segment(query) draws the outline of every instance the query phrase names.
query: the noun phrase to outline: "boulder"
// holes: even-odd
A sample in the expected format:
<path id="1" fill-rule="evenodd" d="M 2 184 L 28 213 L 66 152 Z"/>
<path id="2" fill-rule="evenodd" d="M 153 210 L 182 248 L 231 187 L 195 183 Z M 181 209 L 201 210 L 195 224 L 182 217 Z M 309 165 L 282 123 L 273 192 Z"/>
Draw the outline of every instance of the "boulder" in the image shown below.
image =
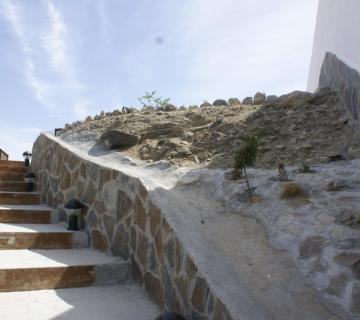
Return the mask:
<path id="1" fill-rule="evenodd" d="M 347 109 L 353 116 L 356 121 L 359 122 L 360 116 L 360 72 L 348 65 L 334 54 L 330 52 L 327 52 L 324 58 L 320 73 L 319 82 L 319 87 L 330 87 L 338 91 L 341 98 L 344 102 Z"/>
<path id="2" fill-rule="evenodd" d="M 122 107 L 122 113 L 125 114 L 131 113 L 131 109 L 127 107 L 123 106 L 125 107 Z"/>
<path id="3" fill-rule="evenodd" d="M 220 99 L 218 99 L 213 102 L 213 106 L 227 106 L 228 104 L 226 100 Z"/>
<path id="4" fill-rule="evenodd" d="M 281 102 L 280 101 L 280 106 L 283 107 L 295 107 L 302 106 L 310 102 L 314 97 L 314 95 L 308 92 L 298 91 L 294 91 L 289 94 L 285 95 L 284 95 L 279 98 Z"/>
<path id="5" fill-rule="evenodd" d="M 166 112 L 176 111 L 177 109 L 177 107 L 175 105 L 171 104 L 166 104 L 165 107 L 164 106 Z"/>
<path id="6" fill-rule="evenodd" d="M 253 98 L 251 97 L 247 97 L 243 99 L 242 104 L 245 105 L 252 105 L 253 103 Z"/>
<path id="7" fill-rule="evenodd" d="M 104 145 L 108 148 L 112 149 L 129 148 L 137 144 L 140 139 L 141 138 L 137 135 L 118 130 L 110 129 L 102 134 L 100 138 L 100 139 Z"/>
<path id="8" fill-rule="evenodd" d="M 276 101 L 278 98 L 276 95 L 269 95 L 266 97 L 266 101 L 267 103 Z"/>
<path id="9" fill-rule="evenodd" d="M 212 106 L 211 103 L 207 102 L 209 101 L 204 101 L 200 106 L 200 108 Z"/>
<path id="10" fill-rule="evenodd" d="M 241 103 L 239 99 L 237 98 L 229 98 L 228 101 L 228 103 L 230 106 L 241 105 Z"/>
<path id="11" fill-rule="evenodd" d="M 263 93 L 257 92 L 254 97 L 254 104 L 256 105 L 260 105 L 265 103 L 266 99 L 266 95 Z"/>

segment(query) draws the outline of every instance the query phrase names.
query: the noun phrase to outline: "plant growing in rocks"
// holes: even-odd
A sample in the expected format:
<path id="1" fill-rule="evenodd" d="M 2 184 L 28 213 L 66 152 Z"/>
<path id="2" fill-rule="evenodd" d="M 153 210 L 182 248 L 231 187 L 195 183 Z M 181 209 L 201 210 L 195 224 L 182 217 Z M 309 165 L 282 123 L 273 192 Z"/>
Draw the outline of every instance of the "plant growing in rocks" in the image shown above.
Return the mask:
<path id="1" fill-rule="evenodd" d="M 236 150 L 234 158 L 235 162 L 234 167 L 234 172 L 240 172 L 240 176 L 244 174 L 246 180 L 249 199 L 251 199 L 252 195 L 252 190 L 251 190 L 247 173 L 246 168 L 250 166 L 254 165 L 256 159 L 258 146 L 258 139 L 254 136 L 250 136 L 245 139 L 245 143 L 240 149 Z"/>
<path id="2" fill-rule="evenodd" d="M 160 107 L 164 107 L 169 103 L 170 99 L 171 98 L 167 98 L 163 99 L 161 96 L 159 97 L 156 96 L 157 92 L 156 89 L 155 91 L 149 92 L 145 92 L 145 93 L 142 97 L 138 97 L 139 102 L 141 103 L 143 107 L 155 107 L 153 108 Z"/>
<path id="3" fill-rule="evenodd" d="M 311 173 L 315 173 L 315 170 L 312 169 L 310 163 L 307 161 L 303 161 L 299 167 L 300 174 L 301 173 L 306 173 L 304 174 Z"/>

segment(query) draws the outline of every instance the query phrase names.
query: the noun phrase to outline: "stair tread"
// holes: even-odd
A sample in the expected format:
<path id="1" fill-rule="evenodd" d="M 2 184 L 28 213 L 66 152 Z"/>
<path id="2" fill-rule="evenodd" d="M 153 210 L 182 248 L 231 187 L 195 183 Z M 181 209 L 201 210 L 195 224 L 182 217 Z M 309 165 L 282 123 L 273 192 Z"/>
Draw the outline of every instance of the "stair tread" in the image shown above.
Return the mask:
<path id="1" fill-rule="evenodd" d="M 25 233 L 75 233 L 81 233 L 84 231 L 75 231 L 67 230 L 66 228 L 66 224 L 64 223 L 48 224 L 26 224 L 28 223 L 20 224 L 4 223 L 0 223 L 0 233 L 14 233 L 18 232 Z"/>
<path id="2" fill-rule="evenodd" d="M 0 204 L 0 210 L 13 210 L 32 211 L 50 211 L 54 210 L 52 208 L 45 205 L 10 205 Z"/>
<path id="3" fill-rule="evenodd" d="M 121 262 L 126 263 L 124 260 L 118 257 L 111 256 L 96 250 L 88 248 L 75 248 L 77 249 L 33 250 L 24 249 L 22 250 L 4 250 L 0 251 L 0 269 L 16 269 L 39 268 L 67 267 L 70 266 L 87 266 L 108 264 Z"/>
<path id="4" fill-rule="evenodd" d="M 9 191 L 0 191 L 0 194 L 12 194 L 27 195 L 39 195 L 40 197 L 40 193 L 38 192 L 25 192 Z"/>

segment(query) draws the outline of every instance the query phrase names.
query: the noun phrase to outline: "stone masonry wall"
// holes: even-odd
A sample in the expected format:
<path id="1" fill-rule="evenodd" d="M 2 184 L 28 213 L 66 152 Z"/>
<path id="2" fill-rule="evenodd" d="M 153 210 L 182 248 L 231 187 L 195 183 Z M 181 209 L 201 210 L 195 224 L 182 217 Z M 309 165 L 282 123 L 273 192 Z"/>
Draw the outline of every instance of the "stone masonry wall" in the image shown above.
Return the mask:
<path id="1" fill-rule="evenodd" d="M 152 300 L 165 310 L 178 311 L 189 319 L 208 319 L 219 320 L 231 318 L 223 302 L 217 298 L 205 279 L 197 268 L 192 257 L 188 254 L 182 245 L 173 228 L 164 217 L 164 215 L 151 199 L 151 195 L 140 181 L 121 172 L 95 164 L 76 155 L 43 133 L 36 141 L 33 148 L 32 168 L 37 177 L 38 190 L 42 193 L 44 202 L 62 213 L 64 204 L 73 197 L 77 198 L 86 205 L 83 215 L 84 227 L 88 233 L 91 246 L 109 254 L 120 256 L 130 262 L 131 277 L 146 290 Z"/>

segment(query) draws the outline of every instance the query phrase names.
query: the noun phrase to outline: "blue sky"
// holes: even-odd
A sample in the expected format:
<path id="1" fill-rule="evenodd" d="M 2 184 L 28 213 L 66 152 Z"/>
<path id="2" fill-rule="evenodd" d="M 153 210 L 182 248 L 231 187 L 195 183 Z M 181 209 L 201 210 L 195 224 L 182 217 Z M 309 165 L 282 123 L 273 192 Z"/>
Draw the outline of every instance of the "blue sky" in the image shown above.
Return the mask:
<path id="1" fill-rule="evenodd" d="M 212 101 L 217 98 L 244 97 L 261 90 L 269 94 L 282 94 L 296 89 L 305 90 L 309 69 L 317 6 L 317 0 L 292 1 L 286 0 L 78 0 L 0 0 L 0 147 L 9 153 L 12 159 L 19 159 L 24 150 L 30 150 L 40 131 L 47 131 L 100 112 L 113 110 L 124 105 L 133 106 L 138 105 L 137 97 L 148 91 L 157 90 L 161 96 L 168 97 L 177 105 L 199 104 L 204 100 Z"/>

